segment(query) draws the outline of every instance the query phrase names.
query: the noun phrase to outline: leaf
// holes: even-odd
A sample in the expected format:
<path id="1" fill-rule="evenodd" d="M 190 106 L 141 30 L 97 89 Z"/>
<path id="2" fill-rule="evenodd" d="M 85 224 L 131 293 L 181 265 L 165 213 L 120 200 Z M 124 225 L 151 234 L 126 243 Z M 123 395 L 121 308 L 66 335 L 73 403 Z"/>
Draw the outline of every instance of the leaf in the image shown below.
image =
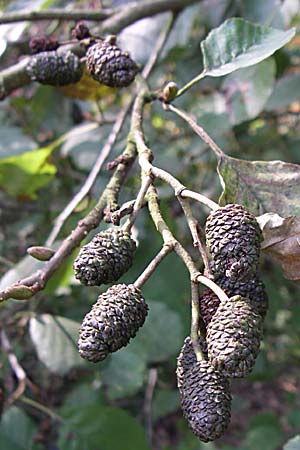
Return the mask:
<path id="1" fill-rule="evenodd" d="M 253 67 L 239 70 L 227 77 L 224 81 L 221 88 L 225 95 L 226 101 L 226 107 L 230 121 L 235 125 L 256 117 L 263 109 L 266 102 L 272 91 L 275 75 L 275 61 L 271 58 L 258 64 Z"/>
<path id="2" fill-rule="evenodd" d="M 58 316 L 53 316 L 49 314 L 42 314 L 31 319 L 29 325 L 30 335 L 36 349 L 39 358 L 51 372 L 61 375 L 65 375 L 74 367 L 86 365 L 86 363 L 80 356 L 77 349 L 77 343 L 80 324 L 72 320 Z"/>
<path id="3" fill-rule="evenodd" d="M 266 104 L 265 109 L 270 111 L 287 107 L 292 103 L 300 99 L 300 74 L 294 73 L 285 76 L 279 79 L 276 83 L 273 91 Z"/>
<path id="4" fill-rule="evenodd" d="M 34 423 L 23 411 L 23 410 L 15 406 L 11 406 L 2 416 L 0 424 L 0 448 L 4 450 L 31 450 L 33 445 L 33 438 L 37 431 L 36 427 Z M 17 432 L 15 431 L 17 426 Z"/>
<path id="5" fill-rule="evenodd" d="M 6 288 L 20 279 L 24 278 L 30 275 L 34 272 L 40 269 L 44 266 L 44 262 L 39 261 L 35 259 L 28 255 L 23 258 L 13 267 L 7 272 L 3 276 L 0 280 L 0 291 Z"/>
<path id="6" fill-rule="evenodd" d="M 178 353 L 183 341 L 183 329 L 179 314 L 173 311 L 163 303 L 154 301 L 147 301 L 149 308 L 149 313 L 144 325 L 135 338 L 131 345 L 132 350 L 144 355 L 144 358 L 149 362 L 159 362 L 168 359 L 169 357 Z"/>
<path id="7" fill-rule="evenodd" d="M 284 445 L 283 450 L 300 450 L 300 435 L 296 435 L 291 439 Z"/>
<path id="8" fill-rule="evenodd" d="M 256 450 L 259 448 L 266 450 L 275 450 L 279 447 L 282 442 L 283 437 L 283 433 L 278 426 L 269 425 L 260 425 L 253 428 L 247 433 L 246 440 L 247 447 L 251 450 Z"/>
<path id="9" fill-rule="evenodd" d="M 19 155 L 6 158 L 0 160 L 0 186 L 10 195 L 14 197 L 22 196 L 30 199 L 34 199 L 37 197 L 36 192 L 41 188 L 47 185 L 53 178 L 56 172 L 56 167 L 47 161 L 50 155 L 53 150 L 53 146 L 46 147 L 31 151 L 26 152 Z"/>
<path id="10" fill-rule="evenodd" d="M 262 249 L 272 258 L 281 265 L 284 275 L 287 279 L 294 280 L 300 279 L 300 217 L 292 216 L 284 218 L 280 217 L 278 214 L 268 213 L 257 218 L 263 233 L 264 239 L 262 245 Z"/>
<path id="11" fill-rule="evenodd" d="M 295 28 L 284 31 L 253 24 L 241 18 L 232 18 L 227 20 L 219 27 L 210 31 L 205 40 L 201 42 L 201 48 L 203 56 L 203 62 L 204 66 L 203 75 L 216 77 L 225 75 L 239 69 L 256 64 L 270 56 L 277 50 L 290 41 L 295 34 Z"/>
<path id="12" fill-rule="evenodd" d="M 278 28 L 283 28 L 283 19 L 281 9 L 281 3 L 276 0 L 264 0 L 263 2 L 260 0 L 244 0 L 239 3 L 242 14 L 240 15 L 251 22 L 263 24 L 272 22 L 272 25 Z"/>
<path id="13" fill-rule="evenodd" d="M 163 389 L 157 389 L 154 396 L 152 408 L 153 412 L 152 412 L 154 420 L 156 420 L 166 415 L 176 411 L 180 408 L 180 400 L 179 391 L 174 389 L 175 390 Z"/>
<path id="14" fill-rule="evenodd" d="M 111 96 L 115 97 L 116 92 L 116 88 L 111 88 L 104 85 L 93 79 L 88 73 L 84 65 L 83 75 L 78 83 L 62 86 L 58 88 L 60 92 L 69 97 L 78 99 L 83 100 L 98 101 L 102 98 L 106 97 Z"/>
<path id="15" fill-rule="evenodd" d="M 288 163 L 281 161 L 247 161 L 230 157 L 224 154 L 219 157 L 218 171 L 223 189 L 219 204 L 235 203 L 239 203 L 243 205 L 255 215 L 259 215 L 265 212 L 276 212 L 282 216 L 300 215 L 300 205 L 299 201 L 300 193 L 300 165 Z"/>
<path id="16" fill-rule="evenodd" d="M 103 405 L 97 404 L 84 406 L 79 408 L 77 405 L 68 409 L 64 409 L 61 415 L 65 418 L 64 424 L 60 428 L 59 442 L 58 447 L 65 450 L 118 450 L 122 447 L 122 450 L 150 450 L 146 442 L 143 428 L 136 420 L 123 410 L 111 407 L 103 407 Z"/>
<path id="17" fill-rule="evenodd" d="M 6 125 L 8 124 L 2 124 L 0 131 L 0 152 L 1 158 L 17 155 L 27 150 L 34 150 L 37 146 L 36 144 L 30 137 L 23 133 L 22 129 L 17 127 Z"/>
<path id="18" fill-rule="evenodd" d="M 146 371 L 146 362 L 143 354 L 138 353 L 129 346 L 112 355 L 108 364 L 101 373 L 104 385 L 106 386 L 106 392 L 111 399 L 116 399 L 131 395 L 138 391 L 142 387 Z"/>

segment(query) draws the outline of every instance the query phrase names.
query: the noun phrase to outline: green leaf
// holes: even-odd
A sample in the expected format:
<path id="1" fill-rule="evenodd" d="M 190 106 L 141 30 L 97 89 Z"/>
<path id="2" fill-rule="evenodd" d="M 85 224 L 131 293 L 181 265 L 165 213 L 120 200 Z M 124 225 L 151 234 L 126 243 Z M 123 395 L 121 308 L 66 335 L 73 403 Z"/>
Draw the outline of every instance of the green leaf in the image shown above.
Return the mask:
<path id="1" fill-rule="evenodd" d="M 161 362 L 178 353 L 183 341 L 183 328 L 179 314 L 173 311 L 169 308 L 164 303 L 152 301 L 147 301 L 149 308 L 149 313 L 144 325 L 132 342 L 131 349 L 143 355 L 148 362 Z"/>
<path id="2" fill-rule="evenodd" d="M 139 390 L 143 385 L 146 369 L 146 363 L 143 355 L 135 352 L 129 344 L 129 346 L 112 355 L 108 364 L 102 372 L 103 382 L 106 387 L 106 392 L 111 399 L 121 398 L 133 394 Z"/>
<path id="3" fill-rule="evenodd" d="M 77 405 L 62 412 L 65 422 L 61 427 L 58 447 L 65 450 L 121 450 L 150 450 L 146 442 L 143 428 L 136 420 L 123 410 L 117 408 L 105 407 L 99 404 L 94 404 L 78 408 Z"/>
<path id="4" fill-rule="evenodd" d="M 80 324 L 72 320 L 58 316 L 53 316 L 48 314 L 44 314 L 32 318 L 29 325 L 30 335 L 36 349 L 39 358 L 46 366 L 50 371 L 62 375 L 67 373 L 74 367 L 86 365 L 86 363 L 80 356 L 77 349 L 77 343 Z"/>
<path id="5" fill-rule="evenodd" d="M 300 99 L 300 74 L 294 73 L 285 76 L 279 79 L 276 83 L 273 91 L 266 104 L 265 109 L 270 111 L 286 107 L 292 103 Z"/>
<path id="6" fill-rule="evenodd" d="M 264 0 L 263 2 L 260 0 L 244 0 L 239 3 L 242 14 L 241 13 L 242 17 L 251 22 L 263 24 L 272 22 L 272 25 L 278 28 L 283 28 L 283 19 L 281 9 L 281 4 L 276 0 Z"/>
<path id="7" fill-rule="evenodd" d="M 291 40 L 295 33 L 295 28 L 284 31 L 253 24 L 241 18 L 232 18 L 227 20 L 219 27 L 212 30 L 201 44 L 204 68 L 203 75 L 216 77 L 225 75 L 239 69 L 253 65 L 267 58 L 284 45 Z"/>
<path id="8" fill-rule="evenodd" d="M 178 390 L 157 389 L 154 396 L 152 408 L 152 413 L 154 420 L 156 420 L 166 415 L 176 411 L 180 408 L 180 399 Z"/>
<path id="9" fill-rule="evenodd" d="M 11 406 L 3 415 L 1 420 L 0 427 L 0 448 L 4 450 L 31 450 L 33 445 L 33 438 L 37 431 L 36 427 L 34 423 L 23 411 L 23 410 L 15 406 Z"/>
<path id="10" fill-rule="evenodd" d="M 284 445 L 283 450 L 300 450 L 300 435 L 297 435 L 291 439 Z"/>
<path id="11" fill-rule="evenodd" d="M 256 450 L 260 448 L 266 450 L 275 450 L 279 447 L 282 442 L 283 437 L 283 433 L 278 426 L 266 426 L 262 425 L 253 428 L 247 433 L 246 440 L 246 444 L 249 450 Z"/>
<path id="12" fill-rule="evenodd" d="M 271 58 L 250 68 L 242 69 L 228 76 L 224 81 L 221 88 L 225 95 L 227 112 L 231 123 L 235 125 L 256 117 L 263 109 L 266 102 L 272 91 L 275 75 L 275 61 Z"/>
<path id="13" fill-rule="evenodd" d="M 19 155 L 6 158 L 0 160 L 0 186 L 10 195 L 14 197 L 22 196 L 30 199 L 34 199 L 37 197 L 36 192 L 41 188 L 47 185 L 53 178 L 56 172 L 56 167 L 47 161 L 53 150 L 53 146 L 51 146 L 40 149 L 26 152 Z"/>
<path id="14" fill-rule="evenodd" d="M 230 157 L 224 154 L 219 159 L 218 171 L 223 188 L 223 192 L 220 199 L 220 204 L 235 203 L 240 203 L 256 215 L 266 212 L 276 212 L 284 217 L 294 215 L 300 215 L 300 206 L 299 202 L 300 192 L 300 165 L 293 164 L 280 161 L 247 161 Z"/>

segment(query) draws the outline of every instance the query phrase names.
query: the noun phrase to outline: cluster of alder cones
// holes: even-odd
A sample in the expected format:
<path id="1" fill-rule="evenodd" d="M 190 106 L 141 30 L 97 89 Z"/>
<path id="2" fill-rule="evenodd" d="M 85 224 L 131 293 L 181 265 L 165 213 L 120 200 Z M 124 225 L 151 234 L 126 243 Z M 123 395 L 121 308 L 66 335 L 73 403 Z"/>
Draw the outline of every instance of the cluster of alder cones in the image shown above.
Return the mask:
<path id="1" fill-rule="evenodd" d="M 83 59 L 86 63 L 86 69 L 93 79 L 104 85 L 111 87 L 127 87 L 132 83 L 139 70 L 137 65 L 127 52 L 120 49 L 116 44 L 116 40 L 115 36 L 110 36 L 105 39 L 91 36 L 88 28 L 83 22 L 79 22 L 74 29 L 72 35 L 79 40 L 86 51 L 86 55 Z M 81 60 L 72 51 L 61 51 L 59 42 L 47 37 L 32 38 L 30 42 L 31 51 L 35 54 L 31 57 L 27 67 L 27 73 L 32 81 L 36 81 L 42 84 L 58 86 L 62 86 L 77 83 L 81 79 L 83 72 L 83 65 Z"/>
<path id="2" fill-rule="evenodd" d="M 219 298 L 207 288 L 199 300 L 199 307 L 206 326 L 206 336 L 199 335 L 201 354 L 196 356 L 191 338 L 186 338 L 177 361 L 177 378 L 183 413 L 194 433 L 204 442 L 214 440 L 221 436 L 229 424 L 231 407 L 230 379 L 245 376 L 251 371 L 258 353 L 262 336 L 263 319 L 267 310 L 267 297 L 257 272 L 260 252 L 261 232 L 254 216 L 241 206 L 230 204 L 215 211 L 208 217 L 206 225 L 206 241 L 211 257 L 211 265 L 215 281 L 228 294 L 228 300 L 220 302 Z M 78 345 L 80 355 L 89 361 L 96 362 L 104 360 L 109 354 L 125 346 L 143 324 L 147 315 L 148 307 L 138 288 L 133 284 L 116 284 L 100 295 L 97 301 L 84 318 L 80 330 Z M 114 283 L 131 267 L 136 246 L 128 231 L 117 228 L 110 228 L 99 233 L 86 245 L 82 247 L 74 263 L 75 277 L 84 285 L 91 286 Z"/>

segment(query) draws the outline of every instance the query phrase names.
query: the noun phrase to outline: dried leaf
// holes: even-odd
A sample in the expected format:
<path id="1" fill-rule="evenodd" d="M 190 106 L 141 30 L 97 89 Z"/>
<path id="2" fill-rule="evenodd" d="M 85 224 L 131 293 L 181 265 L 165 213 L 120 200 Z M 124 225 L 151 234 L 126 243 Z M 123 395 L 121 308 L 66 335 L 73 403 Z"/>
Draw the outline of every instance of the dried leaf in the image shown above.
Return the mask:
<path id="1" fill-rule="evenodd" d="M 262 245 L 262 249 L 281 265 L 285 277 L 290 280 L 296 280 L 300 279 L 300 217 L 292 216 L 283 218 L 277 214 L 267 213 L 257 218 L 263 233 L 264 239 Z"/>

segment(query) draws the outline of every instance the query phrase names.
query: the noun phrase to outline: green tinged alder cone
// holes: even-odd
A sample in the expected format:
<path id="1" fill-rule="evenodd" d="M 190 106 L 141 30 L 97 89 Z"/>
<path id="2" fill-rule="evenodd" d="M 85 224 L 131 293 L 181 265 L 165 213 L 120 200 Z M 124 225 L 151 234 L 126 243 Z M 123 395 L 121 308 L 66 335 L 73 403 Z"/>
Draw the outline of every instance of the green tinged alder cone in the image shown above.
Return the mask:
<path id="1" fill-rule="evenodd" d="M 231 377 L 244 377 L 251 371 L 253 367 L 258 354 L 263 331 L 262 329 L 263 319 L 253 308 L 250 301 L 238 295 L 232 297 L 227 301 L 220 304 L 207 327 L 207 333 L 206 337 L 208 349 L 208 353 L 209 361 L 216 370 L 221 371 L 224 376 Z"/>
<path id="2" fill-rule="evenodd" d="M 131 266 L 133 261 L 133 257 L 136 247 L 135 243 L 128 232 L 121 229 L 110 228 L 95 235 L 93 239 L 86 245 L 82 247 L 73 265 L 75 276 L 82 284 L 91 286 L 95 285 L 108 284 L 117 281 Z"/>
<path id="3" fill-rule="evenodd" d="M 42 84 L 60 86 L 75 83 L 79 81 L 83 72 L 83 68 L 79 59 L 76 55 L 69 51 L 65 53 L 59 54 L 55 51 L 44 51 L 46 52 L 41 52 L 31 57 L 30 61 L 27 67 L 27 72 L 32 81 L 36 81 Z"/>
<path id="4" fill-rule="evenodd" d="M 254 216 L 242 206 L 237 204 L 229 204 L 224 207 L 219 208 L 208 217 L 206 224 L 206 240 L 207 246 L 210 251 L 213 261 L 213 269 L 216 275 L 224 275 L 228 277 L 241 279 L 251 277 L 256 271 L 259 259 L 260 251 L 260 244 L 262 240 L 262 234 L 258 224 Z"/>
<path id="5" fill-rule="evenodd" d="M 234 278 L 229 278 L 225 276 L 220 276 L 215 279 L 215 281 L 225 292 L 230 297 L 240 295 L 245 298 L 248 298 L 252 308 L 264 318 L 268 308 L 268 299 L 263 282 L 259 279 L 259 275 L 255 274 L 252 279 L 240 281 Z M 200 303 L 200 313 L 204 321 L 205 325 L 208 325 L 216 311 L 220 303 L 219 299 L 214 292 L 209 289 L 205 289 L 199 301 Z"/>
<path id="6" fill-rule="evenodd" d="M 134 61 L 130 57 L 128 53 L 123 51 L 116 45 L 105 41 L 101 41 L 96 43 L 88 48 L 86 55 L 87 58 L 86 65 L 88 71 L 93 78 L 100 83 L 110 87 L 125 87 L 130 85 L 133 81 L 138 71 L 138 67 Z"/>
<path id="7" fill-rule="evenodd" d="M 148 307 L 139 289 L 132 284 L 128 285 L 124 284 L 119 284 L 113 286 L 99 296 L 97 301 L 86 315 L 80 327 L 80 335 L 78 343 L 79 352 L 82 357 L 92 362 L 98 362 L 104 360 L 110 353 L 114 352 L 128 344 L 129 340 L 135 336 L 138 330 L 143 324 L 147 315 Z"/>
<path id="8" fill-rule="evenodd" d="M 194 364 L 187 372 L 184 378 L 181 393 L 181 405 L 184 417 L 186 418 L 192 431 L 204 442 L 212 441 L 220 437 L 229 425 L 231 413 L 231 398 L 229 382 L 220 372 L 215 371 L 208 361 L 203 360 Z"/>
<path id="9" fill-rule="evenodd" d="M 177 381 L 177 386 L 181 394 L 182 392 L 182 388 L 184 379 L 188 370 L 192 368 L 197 362 L 196 354 L 195 354 L 191 338 L 188 336 L 185 340 L 179 355 L 177 359 L 177 367 L 176 371 Z M 200 348 L 203 354 L 207 358 L 207 344 L 203 338 L 199 337 Z"/>

